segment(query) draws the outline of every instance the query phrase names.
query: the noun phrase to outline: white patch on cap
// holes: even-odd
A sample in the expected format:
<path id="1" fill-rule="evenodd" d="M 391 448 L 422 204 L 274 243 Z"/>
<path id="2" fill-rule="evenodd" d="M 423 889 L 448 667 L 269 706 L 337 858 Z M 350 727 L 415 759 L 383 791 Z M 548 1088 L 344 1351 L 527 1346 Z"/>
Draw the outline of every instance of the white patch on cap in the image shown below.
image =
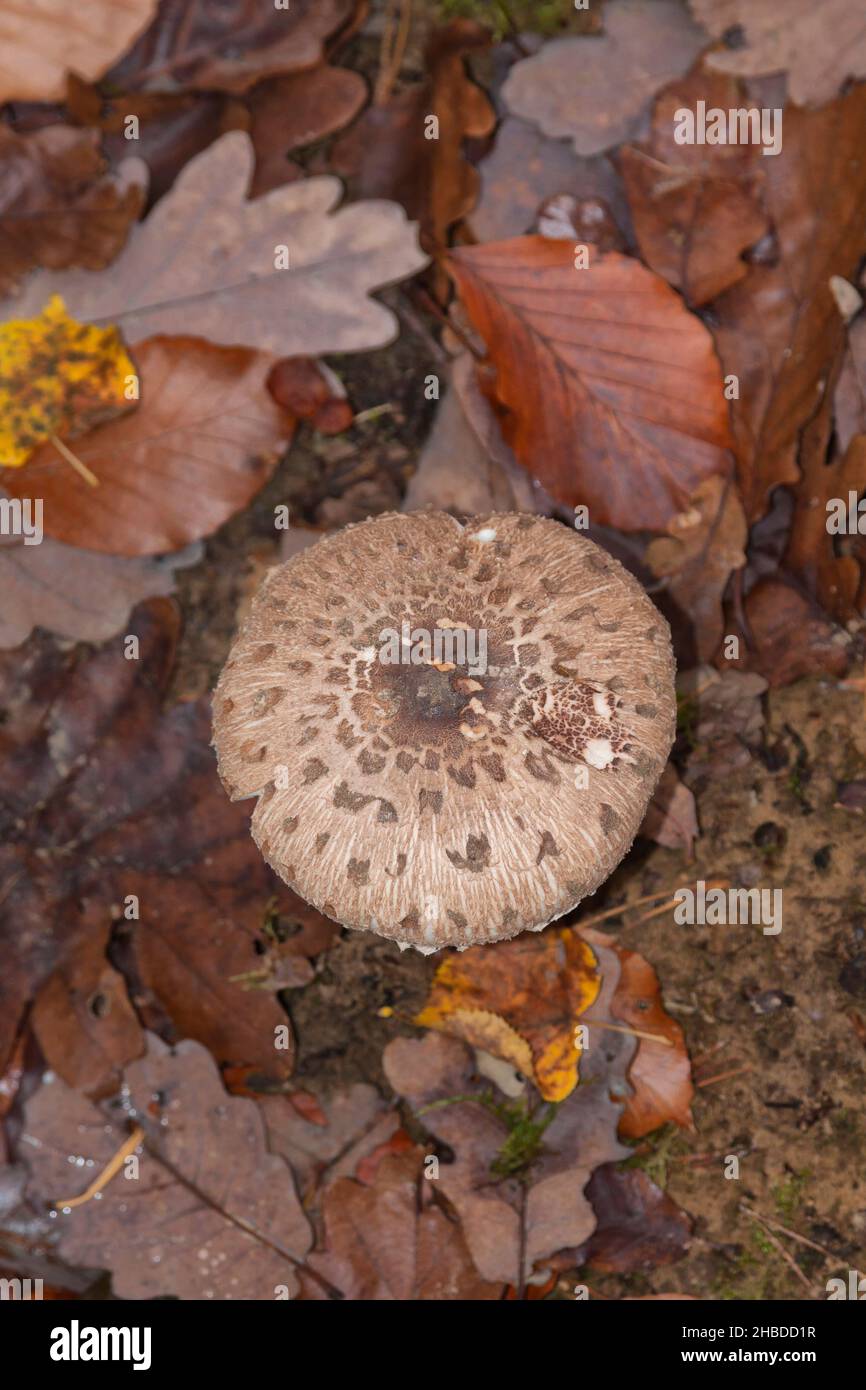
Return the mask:
<path id="1" fill-rule="evenodd" d="M 603 769 L 609 766 L 614 760 L 614 753 L 610 739 L 593 738 L 588 741 L 583 752 L 584 760 L 591 766 L 597 769 Z"/>
<path id="2" fill-rule="evenodd" d="M 593 694 L 593 705 L 596 713 L 601 717 L 609 721 L 611 717 L 611 712 L 606 695 L 600 691 Z"/>
<path id="3" fill-rule="evenodd" d="M 488 543 L 496 539 L 497 533 L 494 528 L 483 528 L 471 536 L 472 539 L 480 543 Z"/>

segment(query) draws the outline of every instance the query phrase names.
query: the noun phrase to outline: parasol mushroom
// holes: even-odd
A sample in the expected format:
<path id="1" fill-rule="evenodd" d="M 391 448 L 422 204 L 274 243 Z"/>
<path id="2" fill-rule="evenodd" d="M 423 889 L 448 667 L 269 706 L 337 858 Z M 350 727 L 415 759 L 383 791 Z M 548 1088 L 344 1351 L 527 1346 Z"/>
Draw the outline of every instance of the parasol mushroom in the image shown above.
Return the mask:
<path id="1" fill-rule="evenodd" d="M 232 798 L 257 797 L 251 833 L 275 872 L 325 915 L 429 953 L 446 946 L 463 948 L 542 928 L 596 890 L 628 851 L 667 759 L 675 731 L 674 667 L 668 626 L 631 574 L 599 547 L 555 521 L 524 514 L 491 515 L 462 524 L 444 512 L 385 515 L 341 530 L 268 572 L 220 678 L 215 698 L 214 737 L 222 780 Z"/>

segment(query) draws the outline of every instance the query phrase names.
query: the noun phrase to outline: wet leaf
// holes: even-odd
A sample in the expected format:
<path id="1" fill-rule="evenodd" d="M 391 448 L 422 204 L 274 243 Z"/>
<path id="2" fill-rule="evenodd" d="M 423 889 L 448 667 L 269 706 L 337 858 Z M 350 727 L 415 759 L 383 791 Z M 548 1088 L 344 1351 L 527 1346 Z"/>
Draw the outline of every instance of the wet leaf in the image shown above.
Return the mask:
<path id="1" fill-rule="evenodd" d="M 78 323 L 67 314 L 62 299 L 53 295 L 38 318 L 7 321 L 0 326 L 0 466 L 18 469 L 31 458 L 36 448 L 54 435 L 72 439 L 96 425 L 130 409 L 129 383 L 136 380 L 136 369 L 115 326 L 103 328 Z M 51 454 L 61 462 L 52 445 Z"/>
<path id="2" fill-rule="evenodd" d="M 0 103 L 11 101 L 58 101 L 64 98 L 67 73 L 71 71 L 88 80 L 99 78 L 148 26 L 156 10 L 157 0 L 125 0 L 121 6 L 114 0 L 88 0 L 87 8 L 71 9 L 65 0 L 40 0 L 38 5 L 3 4 L 0 13 Z"/>
<path id="3" fill-rule="evenodd" d="M 719 365 L 708 332 L 670 287 L 637 261 L 614 252 L 603 254 L 590 249 L 586 269 L 576 269 L 572 243 L 531 236 L 454 251 L 448 263 L 471 321 L 484 340 L 496 371 L 495 400 L 505 410 L 503 433 L 520 461 L 555 498 L 569 505 L 588 503 L 592 521 L 629 530 L 662 529 L 704 479 L 729 470 L 729 424 Z"/>
<path id="4" fill-rule="evenodd" d="M 51 293 L 62 293 L 71 314 L 82 320 L 110 320 L 138 340 L 157 334 L 199 335 L 215 343 L 247 346 L 286 356 L 353 351 L 380 346 L 394 338 L 397 326 L 392 313 L 369 297 L 370 291 L 417 272 L 427 262 L 401 208 L 382 202 L 356 203 L 335 211 L 343 187 L 333 176 L 305 179 L 248 202 L 246 197 L 253 171 L 254 153 L 249 135 L 237 129 L 226 134 L 186 165 L 173 187 L 132 234 L 122 254 L 98 277 L 79 271 L 36 273 L 14 305 L 15 318 L 37 313 Z M 0 318 L 14 316 L 7 306 Z"/>
<path id="5" fill-rule="evenodd" d="M 141 1125 L 145 1135 L 136 1182 L 127 1181 L 122 1171 L 105 1183 L 100 1201 L 90 1200 L 59 1214 L 60 1252 L 71 1264 L 111 1270 L 113 1294 L 122 1299 L 148 1299 L 163 1296 L 189 1299 L 213 1297 L 216 1288 L 233 1298 L 272 1300 L 282 1285 L 292 1297 L 298 1288 L 296 1271 L 312 1244 L 310 1228 L 295 1192 L 291 1172 L 283 1160 L 267 1151 L 264 1124 L 254 1101 L 227 1095 L 213 1060 L 201 1045 L 185 1040 L 172 1049 L 150 1034 L 146 1057 L 127 1066 L 123 1097 L 98 1109 L 58 1080 L 43 1085 L 26 1106 L 24 1147 L 31 1170 L 30 1197 L 54 1204 L 84 1192 L 127 1139 L 131 1125 Z M 85 1159 L 84 1165 L 69 1164 L 68 1154 Z"/>
<path id="6" fill-rule="evenodd" d="M 540 52 L 515 64 L 501 92 L 509 111 L 538 125 L 547 136 L 571 138 L 578 155 L 596 155 L 630 137 L 645 107 L 661 86 L 687 71 L 705 42 L 700 30 L 675 0 L 656 0 L 650 8 L 638 0 L 609 0 L 604 9 L 604 34 L 555 39 L 545 44 Z"/>
<path id="7" fill-rule="evenodd" d="M 138 159 L 125 159 L 115 172 L 107 172 L 96 131 L 75 130 L 55 124 L 22 136 L 4 126 L 0 131 L 0 295 L 15 288 L 27 271 L 39 266 L 61 269 L 76 265 L 94 271 L 106 267 L 122 249 L 131 226 L 143 209 L 147 184 L 147 167 Z"/>
<path id="8" fill-rule="evenodd" d="M 781 8 L 777 0 L 688 0 L 693 14 L 714 38 L 724 39 L 729 33 L 737 34 L 738 43 L 712 50 L 707 59 L 708 67 L 745 76 L 787 72 L 789 97 L 799 105 L 825 103 L 838 94 L 848 78 L 866 77 L 866 37 L 861 0 L 823 0 L 820 6 L 809 0 L 789 0 Z"/>
<path id="9" fill-rule="evenodd" d="M 100 481 L 95 489 L 78 477 L 50 444 L 37 450 L 23 471 L 4 474 L 3 483 L 11 495 L 44 499 L 44 531 L 56 541 L 114 555 L 150 555 L 176 550 L 214 531 L 250 501 L 271 475 L 296 426 L 294 420 L 276 404 L 265 388 L 274 360 L 270 355 L 245 348 L 224 348 L 196 338 L 157 337 L 134 346 L 141 396 L 133 413 L 93 430 L 75 441 L 75 454 Z"/>
<path id="10" fill-rule="evenodd" d="M 594 1172 L 587 1188 L 587 1194 L 597 1218 L 597 1226 L 590 1239 L 585 1254 L 586 1263 L 592 1268 L 607 1273 L 627 1274 L 642 1271 L 646 1272 L 674 1262 L 688 1253 L 692 1223 L 691 1218 L 640 1169 L 605 1164 Z"/>

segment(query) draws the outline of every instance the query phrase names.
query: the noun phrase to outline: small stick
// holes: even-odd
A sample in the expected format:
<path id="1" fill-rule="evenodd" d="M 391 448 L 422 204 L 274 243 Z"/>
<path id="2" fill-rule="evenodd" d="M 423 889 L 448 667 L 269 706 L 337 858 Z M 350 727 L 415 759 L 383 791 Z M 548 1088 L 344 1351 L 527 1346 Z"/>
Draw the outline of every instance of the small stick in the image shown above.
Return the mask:
<path id="1" fill-rule="evenodd" d="M 95 474 L 70 450 L 66 444 L 55 435 L 51 435 L 50 440 L 61 455 L 91 487 L 96 487 L 100 485 L 99 480 Z"/>
<path id="2" fill-rule="evenodd" d="M 752 1070 L 752 1064 L 747 1064 L 705 1079 L 695 1081 L 695 1086 L 699 1088 L 711 1085 Z"/>
<path id="3" fill-rule="evenodd" d="M 63 1201 L 56 1201 L 54 1205 L 56 1209 L 72 1208 L 83 1204 L 92 1199 L 96 1193 L 102 1191 L 104 1187 L 119 1170 L 127 1157 L 132 1154 L 145 1137 L 143 1129 L 137 1126 L 129 1137 L 98 1176 L 83 1193 L 76 1197 Z"/>
<path id="4" fill-rule="evenodd" d="M 581 1020 L 589 1026 L 612 1031 L 643 1039 L 654 1041 L 673 1048 L 674 1042 L 665 1036 L 620 1025 L 584 1018 Z"/>
<path id="5" fill-rule="evenodd" d="M 692 1059 L 692 1066 L 693 1070 L 697 1069 L 718 1052 L 728 1046 L 730 1039 L 726 1039 L 715 1044 L 705 1052 L 700 1054 Z"/>
<path id="6" fill-rule="evenodd" d="M 755 1211 L 742 1201 L 741 1208 L 748 1214 L 764 1224 L 825 1256 L 825 1258 L 838 1258 L 832 1251 L 788 1228 L 776 1221 L 766 1217 Z"/>
<path id="7" fill-rule="evenodd" d="M 649 894 L 624 904 L 603 911 L 581 920 L 577 925 L 581 927 L 594 926 L 598 923 L 613 917 L 626 914 L 630 909 L 665 898 L 669 895 L 670 890 L 666 888 L 657 892 Z M 728 887 L 728 880 L 724 879 L 710 880 L 706 885 L 707 889 Z M 676 905 L 675 900 L 671 899 L 671 905 Z M 664 904 L 664 910 L 667 910 L 667 904 Z"/>
<path id="8" fill-rule="evenodd" d="M 764 1225 L 764 1220 L 755 1213 L 747 1211 L 748 1215 L 762 1226 L 765 1236 L 781 1256 L 810 1294 L 814 1292 L 810 1283 L 797 1263 L 773 1233 Z"/>

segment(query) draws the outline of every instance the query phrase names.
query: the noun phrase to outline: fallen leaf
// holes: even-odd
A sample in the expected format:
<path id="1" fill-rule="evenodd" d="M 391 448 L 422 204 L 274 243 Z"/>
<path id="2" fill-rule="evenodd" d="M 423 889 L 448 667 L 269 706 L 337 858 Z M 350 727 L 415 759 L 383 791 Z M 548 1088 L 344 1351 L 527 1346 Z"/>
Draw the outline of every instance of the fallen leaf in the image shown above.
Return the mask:
<path id="1" fill-rule="evenodd" d="M 260 83 L 247 95 L 247 103 L 251 118 L 250 131 L 255 153 L 255 170 L 249 196 L 255 198 L 275 188 L 304 177 L 303 169 L 287 157 L 292 151 L 319 141 L 341 130 L 353 120 L 367 100 L 367 86 L 360 74 L 347 69 L 322 65 L 306 71 L 297 72 Z"/>
<path id="2" fill-rule="evenodd" d="M 333 372 L 321 362 L 309 357 L 282 358 L 275 363 L 267 378 L 267 388 L 274 400 L 296 418 L 310 421 L 314 429 L 326 434 L 338 433 L 351 425 L 354 415 L 343 385 Z"/>
<path id="3" fill-rule="evenodd" d="M 634 1050 L 631 1038 L 607 1032 L 584 1055 L 581 1085 L 551 1113 L 537 1109 L 531 1117 L 519 1103 L 491 1106 L 490 1083 L 476 1074 L 470 1049 L 457 1039 L 433 1031 L 421 1040 L 398 1039 L 386 1046 L 382 1063 L 391 1086 L 411 1104 L 419 1121 L 452 1151 L 453 1160 L 440 1166 L 436 1188 L 457 1212 L 475 1266 L 484 1279 L 520 1286 L 538 1264 L 558 1251 L 583 1245 L 596 1221 L 583 1191 L 592 1169 L 603 1163 L 617 1161 L 628 1153 L 615 1136 L 622 1102 L 611 1097 L 625 1094 L 625 1070 Z M 542 1128 L 529 1165 L 515 1170 L 515 1143 L 533 1122 Z M 606 1013 L 618 976 L 616 958 L 601 947 L 606 971 L 598 1010 Z"/>
<path id="4" fill-rule="evenodd" d="M 369 298 L 369 291 L 411 275 L 427 264 L 401 208 L 381 201 L 350 204 L 334 213 L 343 188 L 335 177 L 309 178 L 246 202 L 255 156 L 249 135 L 237 130 L 228 132 L 187 164 L 172 188 L 143 223 L 135 227 L 124 250 L 106 271 L 96 276 L 83 271 L 39 272 L 31 277 L 18 299 L 0 309 L 0 318 L 34 316 L 53 292 L 62 294 L 71 314 L 80 320 L 122 323 L 137 340 L 157 334 L 197 335 L 218 343 L 256 348 L 284 356 L 354 351 L 381 346 L 394 338 L 398 326 L 390 310 Z M 288 269 L 275 269 L 277 261 L 287 261 Z"/>
<path id="5" fill-rule="evenodd" d="M 36 448 L 54 435 L 73 438 L 105 420 L 129 410 L 132 403 L 125 387 L 136 378 L 136 369 L 115 326 L 101 328 L 80 324 L 67 314 L 62 299 L 53 295 L 38 318 L 6 321 L 0 329 L 0 467 L 19 468 L 31 458 Z M 52 445 L 50 452 L 58 464 L 62 461 Z M 67 473 L 70 465 L 63 461 Z"/>
<path id="6" fill-rule="evenodd" d="M 839 449 L 844 454 L 855 435 L 866 433 L 866 315 L 860 315 L 848 328 L 847 347 L 835 390 L 833 404 L 835 433 Z"/>
<path id="7" fill-rule="evenodd" d="M 634 259 L 615 253 L 590 252 L 588 268 L 575 270 L 573 245 L 537 235 L 453 251 L 448 263 L 471 321 L 485 342 L 497 374 L 496 399 L 507 411 L 502 430 L 521 463 L 559 500 L 569 505 L 587 503 L 593 522 L 629 530 L 662 529 L 704 479 L 729 470 L 729 427 L 720 369 L 708 331 L 666 283 Z"/>
<path id="8" fill-rule="evenodd" d="M 482 242 L 504 240 L 533 230 L 538 209 L 544 201 L 562 192 L 583 198 L 600 198 L 610 205 L 619 226 L 628 225 L 628 209 L 617 172 L 606 156 L 583 158 L 576 156 L 568 143 L 547 138 L 535 127 L 515 116 L 506 116 L 498 128 L 492 150 L 479 164 L 480 188 L 475 208 L 468 214 L 468 224 L 476 240 Z"/>
<path id="9" fill-rule="evenodd" d="M 750 748 L 761 744 L 765 722 L 762 699 L 768 682 L 757 673 L 731 669 L 726 661 L 726 669 L 720 672 L 707 665 L 681 672 L 676 680 L 681 727 L 691 749 L 683 776 L 687 785 L 700 792 L 708 780 L 720 782 L 737 769 L 747 766 L 751 759 Z"/>
<path id="10" fill-rule="evenodd" d="M 690 305 L 702 306 L 745 277 L 749 269 L 741 254 L 767 232 L 769 222 L 761 204 L 764 159 L 759 146 L 751 144 L 677 144 L 675 137 L 677 110 L 693 110 L 700 99 L 709 108 L 739 108 L 745 102 L 740 84 L 730 77 L 705 73 L 699 65 L 685 79 L 665 89 L 654 104 L 650 139 L 641 145 L 623 147 L 618 154 L 640 252 L 651 268 L 682 292 Z"/>
<path id="11" fill-rule="evenodd" d="M 404 511 L 421 510 L 428 506 L 462 515 L 484 515 L 500 511 L 543 511 L 538 488 L 519 465 L 504 440 L 493 409 L 479 387 L 474 361 L 466 351 L 452 361 L 450 387 L 439 404 L 433 424 L 407 488 L 402 507 Z"/>
<path id="12" fill-rule="evenodd" d="M 646 815 L 638 833 L 667 848 L 683 849 L 688 859 L 692 859 L 694 842 L 699 834 L 696 806 L 694 795 L 681 781 L 673 764 L 668 763 L 654 792 Z"/>
<path id="13" fill-rule="evenodd" d="M 642 1037 L 629 1072 L 633 1093 L 628 1097 L 619 1126 L 620 1137 L 638 1139 L 669 1121 L 689 1130 L 693 1127 L 690 1105 L 694 1092 L 691 1077 L 691 1066 L 682 1028 L 664 1009 L 658 977 L 649 962 L 635 952 L 614 946 L 621 965 L 620 978 L 610 1007 L 612 1016 L 633 1028 L 660 1035 L 673 1046 Z"/>
<path id="14" fill-rule="evenodd" d="M 288 1165 L 267 1150 L 264 1126 L 255 1101 L 227 1095 L 212 1058 L 200 1044 L 185 1040 L 172 1049 L 150 1034 L 147 1055 L 126 1067 L 122 1097 L 98 1109 L 58 1079 L 42 1085 L 26 1106 L 22 1147 L 30 1168 L 29 1196 L 47 1203 L 63 1202 L 86 1190 L 128 1137 L 127 1123 L 142 1126 L 145 1136 L 137 1180 L 130 1184 L 122 1171 L 105 1183 L 99 1203 L 92 1200 L 59 1213 L 60 1251 L 69 1264 L 111 1270 L 113 1294 L 120 1299 L 148 1299 L 169 1296 L 187 1300 L 213 1297 L 215 1289 L 236 1299 L 272 1300 L 283 1286 L 292 1297 L 298 1288 L 296 1271 L 312 1244 L 310 1227 L 298 1201 Z M 83 1164 L 69 1164 L 69 1153 L 85 1159 Z"/>
<path id="15" fill-rule="evenodd" d="M 445 247 L 448 229 L 474 206 L 478 183 L 477 171 L 463 158 L 463 142 L 467 137 L 482 138 L 495 128 L 496 115 L 485 93 L 468 77 L 463 60 L 469 54 L 489 47 L 490 32 L 472 19 L 459 19 L 433 33 L 425 57 L 428 79 L 370 106 L 353 128 L 337 143 L 330 158 L 335 171 L 349 178 L 356 197 L 387 198 L 400 202 L 410 217 L 420 223 L 425 250 L 434 251 Z M 431 115 L 438 121 L 436 138 L 431 138 L 427 129 Z"/>
<path id="16" fill-rule="evenodd" d="M 38 544 L 0 544 L 0 588 L 4 597 L 0 618 L 0 650 L 19 646 L 36 626 L 68 639 L 102 643 L 122 630 L 134 606 L 146 598 L 169 595 L 175 590 L 174 570 L 198 562 L 198 548 L 154 560 L 100 555 L 44 539 Z"/>
<path id="17" fill-rule="evenodd" d="M 707 58 L 707 66 L 725 72 L 749 76 L 787 72 L 789 97 L 800 106 L 827 102 L 838 94 L 848 78 L 866 77 L 866 37 L 861 0 L 826 0 L 818 7 L 810 0 L 789 0 L 781 9 L 777 0 L 689 0 L 692 13 L 714 38 L 736 37 L 729 48 L 712 49 Z"/>
<path id="18" fill-rule="evenodd" d="M 688 1252 L 693 1223 L 690 1217 L 655 1183 L 640 1169 L 605 1164 L 594 1171 L 586 1190 L 597 1219 L 597 1225 L 587 1245 L 584 1258 L 589 1267 L 605 1273 L 627 1274 L 650 1271 L 683 1258 Z"/>
<path id="19" fill-rule="evenodd" d="M 764 677 L 771 688 L 779 688 L 801 678 L 812 675 L 844 675 L 849 663 L 851 639 L 848 633 L 830 620 L 826 614 L 797 587 L 795 581 L 780 574 L 759 579 L 744 601 L 744 611 L 749 630 L 748 634 L 741 633 L 734 624 L 733 633 L 739 636 L 741 666 Z"/>
<path id="20" fill-rule="evenodd" d="M 764 514 L 773 488 L 798 481 L 796 457 L 800 433 L 818 408 L 845 340 L 845 327 L 829 286 L 832 274 L 850 279 L 866 248 L 866 162 L 859 157 L 866 115 L 866 85 L 817 112 L 786 108 L 783 153 L 765 161 L 765 198 L 778 240 L 778 264 L 754 264 L 745 278 L 713 303 L 713 331 L 725 372 L 738 380 L 738 397 L 731 402 L 741 489 L 747 517 L 751 522 Z"/>
<path id="21" fill-rule="evenodd" d="M 210 713 L 207 700 L 160 709 L 171 675 L 178 632 L 178 614 L 171 600 L 154 599 L 136 609 L 126 635 L 138 638 L 138 660 L 124 659 L 125 638 L 97 651 L 61 651 L 45 636 L 0 661 L 0 925 L 4 969 L 0 982 L 0 1073 L 25 1009 L 85 927 L 97 931 L 114 922 L 115 963 L 130 982 L 140 1016 L 156 1010 L 178 1034 L 200 1039 L 221 1062 L 254 1064 L 265 1075 L 282 1081 L 292 1068 L 292 1043 L 288 1017 L 271 992 L 245 989 L 234 979 L 262 963 L 258 949 L 268 917 L 295 901 L 266 867 L 248 835 L 248 814 L 222 794 L 210 745 Z M 287 1028 L 285 1049 L 276 1047 L 277 1028 Z"/>
<path id="22" fill-rule="evenodd" d="M 350 1299 L 369 1301 L 487 1301 L 502 1298 L 502 1283 L 485 1281 L 476 1271 L 459 1225 L 450 1220 L 434 1201 L 435 1182 L 423 1181 L 423 1150 L 413 1145 L 409 1152 L 387 1156 L 378 1164 L 372 1185 L 341 1177 L 326 1193 L 323 1204 L 326 1252 L 311 1256 L 309 1263 Z M 305 1282 L 305 1296 L 323 1297 L 322 1292 Z"/>
<path id="23" fill-rule="evenodd" d="M 729 480 L 714 476 L 701 483 L 689 501 L 687 509 L 670 519 L 667 526 L 668 535 L 651 540 L 644 558 L 653 574 L 668 581 L 658 603 L 671 623 L 678 658 L 682 659 L 683 646 L 688 645 L 690 664 L 711 659 L 717 651 L 724 633 L 722 602 L 731 574 L 746 563 L 747 526 L 739 496 Z"/>
<path id="24" fill-rule="evenodd" d="M 546 43 L 538 53 L 514 64 L 501 92 L 508 111 L 537 124 L 548 137 L 570 136 L 578 155 L 595 155 L 631 137 L 646 106 L 661 86 L 685 73 L 705 43 L 700 30 L 676 0 L 656 0 L 650 8 L 639 0 L 609 0 L 604 9 L 604 34 L 559 38 Z"/>
<path id="25" fill-rule="evenodd" d="M 293 0 L 286 4 L 251 5 L 245 0 L 224 0 L 218 5 L 197 5 L 191 10 L 173 0 L 161 0 L 155 21 L 110 76 L 113 84 L 131 81 L 151 89 L 168 88 L 179 81 L 183 87 L 242 93 L 255 83 L 272 75 L 309 69 L 322 62 L 324 42 L 351 19 L 358 6 L 357 0 Z"/>
<path id="26" fill-rule="evenodd" d="M 800 455 L 801 479 L 794 490 L 795 504 L 788 545 L 783 558 L 784 566 L 795 574 L 811 598 L 832 617 L 841 622 L 857 616 L 863 557 L 859 527 L 862 514 L 856 511 L 857 502 L 866 490 L 866 434 L 854 435 L 843 455 L 827 454 L 832 423 L 828 396 L 824 429 L 816 419 L 808 427 Z M 817 425 L 817 437 L 811 441 L 808 436 Z M 851 516 L 853 494 L 855 512 Z"/>
<path id="27" fill-rule="evenodd" d="M 269 1148 L 287 1161 L 295 1174 L 299 1189 L 308 1202 L 316 1191 L 327 1188 L 342 1177 L 355 1176 L 357 1167 L 380 1145 L 390 1140 L 400 1127 L 400 1117 L 396 1110 L 389 1108 L 374 1087 L 365 1083 L 356 1083 L 329 1096 L 313 1096 L 319 1112 L 316 1116 L 300 1111 L 292 1096 L 262 1096 L 260 1106 L 267 1130 Z"/>
<path id="28" fill-rule="evenodd" d="M 45 534 L 64 543 L 114 555 L 151 555 L 175 550 L 212 533 L 249 502 L 271 476 L 295 429 L 295 421 L 278 407 L 264 387 L 274 362 L 271 355 L 245 348 L 224 348 L 196 338 L 159 337 L 134 345 L 141 396 L 134 412 L 91 431 L 75 441 L 75 454 L 100 481 L 95 489 L 77 477 L 51 444 L 36 450 L 25 469 L 4 475 L 3 484 L 12 496 L 43 498 Z"/>
<path id="29" fill-rule="evenodd" d="M 59 269 L 77 265 L 92 271 L 106 267 L 122 249 L 131 226 L 143 209 L 147 184 L 147 168 L 140 159 L 125 159 L 114 172 L 107 172 L 96 131 L 52 125 L 22 136 L 5 126 L 0 131 L 0 296 L 15 288 L 27 272 L 38 266 Z"/>
<path id="30" fill-rule="evenodd" d="M 27 6 L 4 2 L 0 9 L 0 104 L 12 101 L 62 101 L 66 87 L 66 73 L 74 72 L 86 80 L 98 79 L 149 25 L 156 11 L 157 0 L 125 0 L 121 6 L 113 0 L 88 0 L 86 12 L 71 11 L 65 0 L 40 0 Z"/>
<path id="31" fill-rule="evenodd" d="M 145 1038 L 128 997 L 124 979 L 110 963 L 106 953 L 110 931 L 108 924 L 96 922 L 91 930 L 83 930 L 80 937 L 65 954 L 57 969 L 40 989 L 29 1020 L 47 1065 L 72 1087 L 95 1099 L 117 1090 L 124 1067 L 145 1051 Z"/>
<path id="32" fill-rule="evenodd" d="M 597 1000 L 601 987 L 598 962 L 591 948 L 573 929 L 554 928 L 543 934 L 529 934 L 489 947 L 474 947 L 447 955 L 436 972 L 426 1004 L 414 1021 L 420 1026 L 438 1028 L 506 1060 L 534 1080 L 545 1100 L 560 1101 L 577 1086 L 580 1051 L 574 1040 L 575 1026 L 583 1013 Z"/>

